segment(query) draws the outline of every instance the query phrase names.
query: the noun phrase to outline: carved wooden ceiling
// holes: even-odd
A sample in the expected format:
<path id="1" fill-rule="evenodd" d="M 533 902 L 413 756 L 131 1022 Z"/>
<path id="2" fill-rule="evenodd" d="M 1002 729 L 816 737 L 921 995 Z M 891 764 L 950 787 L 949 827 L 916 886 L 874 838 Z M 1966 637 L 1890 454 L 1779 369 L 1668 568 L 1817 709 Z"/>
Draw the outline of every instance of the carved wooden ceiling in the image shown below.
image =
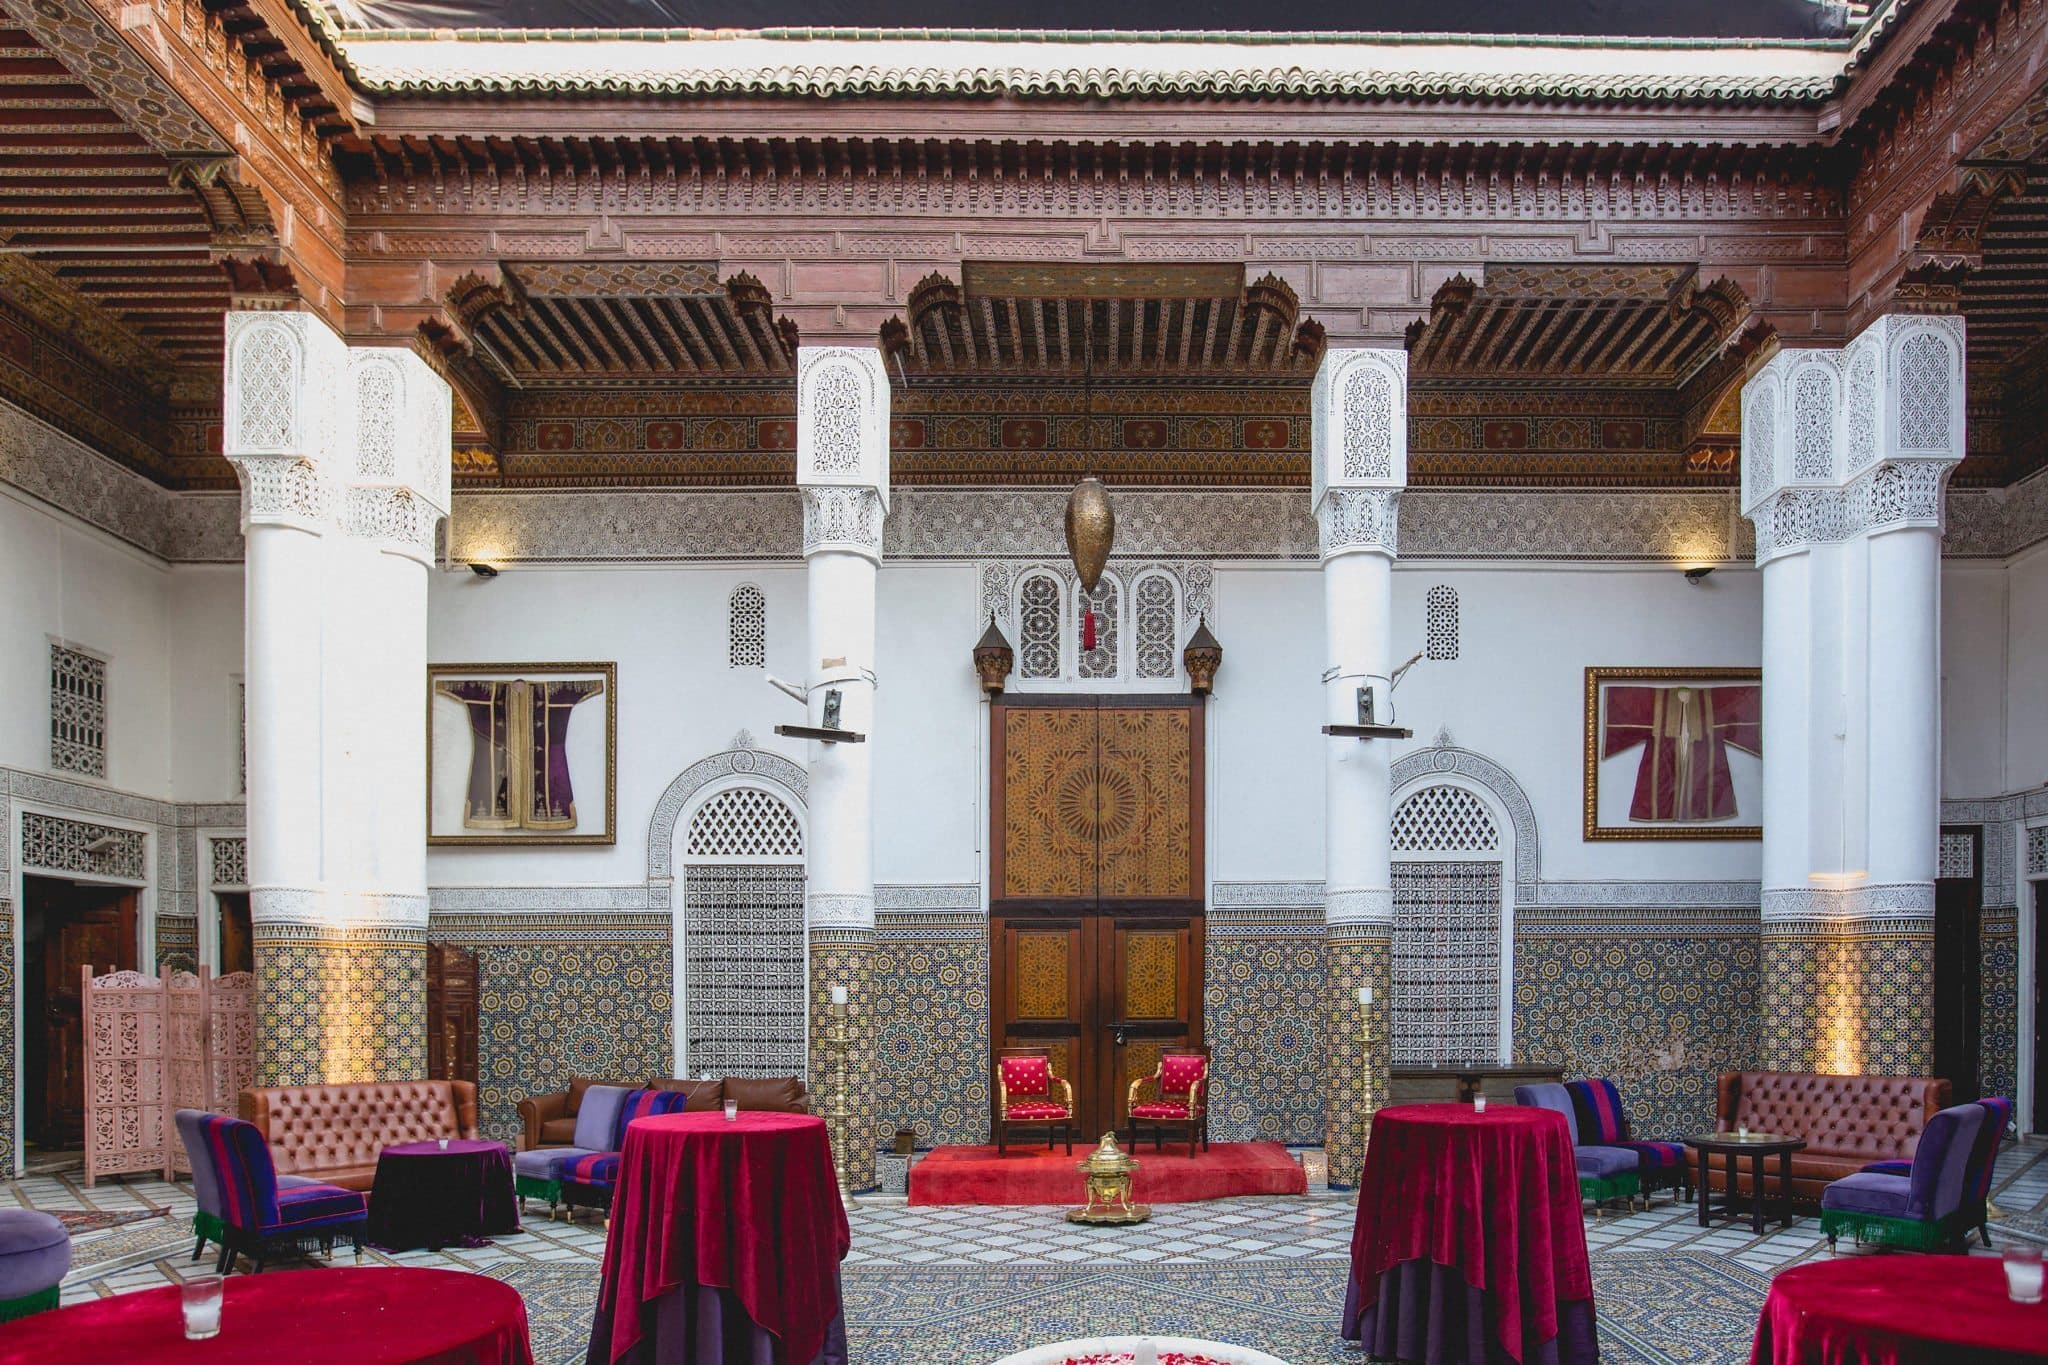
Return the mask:
<path id="1" fill-rule="evenodd" d="M 1408 334 L 1411 385 L 1493 389 L 1553 386 L 1561 382 L 1607 388 L 1677 389 L 1718 355 L 1739 330 L 1750 309 L 1741 289 L 1725 279 L 1701 286 L 1693 267 L 1665 265 L 1504 267 L 1487 269 L 1483 286 L 1458 275 L 1437 290 L 1427 318 L 1412 325 Z"/>
<path id="2" fill-rule="evenodd" d="M 776 326 L 769 290 L 744 272 L 720 283 L 715 263 L 667 262 L 657 264 L 611 263 L 505 263 L 496 282 L 467 274 L 450 290 L 450 305 L 479 357 L 502 382 L 521 389 L 614 383 L 787 378 L 793 374 L 794 328 Z"/>
<path id="3" fill-rule="evenodd" d="M 1303 386 L 1312 379 L 1326 343 L 1321 326 L 1300 316 L 1295 290 L 1272 274 L 1246 286 L 1243 265 L 1103 267 L 967 261 L 961 284 L 935 272 L 910 292 L 907 319 L 893 319 L 881 329 L 881 346 L 899 363 L 907 384 L 913 378 L 1088 376 L 1180 382 L 1277 380 Z"/>

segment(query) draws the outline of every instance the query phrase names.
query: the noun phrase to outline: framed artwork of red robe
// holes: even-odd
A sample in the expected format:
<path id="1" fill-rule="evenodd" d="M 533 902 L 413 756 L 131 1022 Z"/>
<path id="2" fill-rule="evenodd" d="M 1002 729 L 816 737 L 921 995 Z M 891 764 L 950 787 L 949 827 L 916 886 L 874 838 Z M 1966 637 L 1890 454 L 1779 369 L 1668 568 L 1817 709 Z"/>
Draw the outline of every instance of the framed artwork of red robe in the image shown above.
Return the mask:
<path id="1" fill-rule="evenodd" d="M 430 664 L 427 691 L 427 832 L 430 845 L 615 843 L 616 665 L 611 663 Z"/>
<path id="2" fill-rule="evenodd" d="M 1595 668 L 1586 669 L 1585 700 L 1584 836 L 1588 839 L 1760 839 L 1761 672 L 1752 668 Z"/>

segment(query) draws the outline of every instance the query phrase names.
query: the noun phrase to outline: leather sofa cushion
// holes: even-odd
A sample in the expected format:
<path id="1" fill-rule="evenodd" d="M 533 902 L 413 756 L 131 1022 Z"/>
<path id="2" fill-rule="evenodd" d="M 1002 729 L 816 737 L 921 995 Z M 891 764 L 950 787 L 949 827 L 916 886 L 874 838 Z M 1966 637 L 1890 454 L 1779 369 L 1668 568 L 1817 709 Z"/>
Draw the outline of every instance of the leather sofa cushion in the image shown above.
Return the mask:
<path id="1" fill-rule="evenodd" d="M 574 1116 L 545 1120 L 540 1127 L 540 1139 L 542 1143 L 552 1146 L 567 1145 L 572 1141 L 575 1128 Z"/>
<path id="2" fill-rule="evenodd" d="M 802 1081 L 794 1077 L 760 1078 L 727 1077 L 723 1083 L 723 1098 L 736 1101 L 741 1110 L 808 1113 L 808 1092 Z"/>
<path id="3" fill-rule="evenodd" d="M 703 1112 L 720 1110 L 725 1097 L 726 1082 L 716 1079 L 654 1078 L 649 1081 L 646 1088 L 669 1093 L 681 1092 L 686 1095 L 685 1112 Z"/>

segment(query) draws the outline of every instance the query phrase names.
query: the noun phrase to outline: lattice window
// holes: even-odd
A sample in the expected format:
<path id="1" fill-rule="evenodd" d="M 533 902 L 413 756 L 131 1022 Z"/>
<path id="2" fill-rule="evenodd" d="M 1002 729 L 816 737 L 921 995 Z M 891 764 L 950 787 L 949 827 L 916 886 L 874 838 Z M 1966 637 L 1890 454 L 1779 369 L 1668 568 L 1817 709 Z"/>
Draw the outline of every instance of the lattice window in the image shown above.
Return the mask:
<path id="1" fill-rule="evenodd" d="M 1392 822 L 1392 849 L 1402 852 L 1470 852 L 1499 850 L 1500 838 L 1496 824 L 1483 801 L 1464 788 L 1447 784 L 1426 788 L 1406 798 L 1396 810 Z"/>
<path id="2" fill-rule="evenodd" d="M 50 763 L 53 770 L 104 778 L 106 774 L 107 750 L 107 661 L 86 652 L 52 642 L 50 649 Z"/>
<path id="3" fill-rule="evenodd" d="M 686 867 L 684 888 L 685 930 L 686 1033 L 689 1069 L 699 1075 L 768 1076 L 804 1074 L 806 1061 L 806 938 L 803 867 L 791 864 L 711 864 Z"/>
<path id="4" fill-rule="evenodd" d="M 1940 836 L 1936 874 L 1938 879 L 1972 879 L 1976 876 L 1975 839 L 1968 831 L 1943 831 Z"/>
<path id="5" fill-rule="evenodd" d="M 1392 1061 L 1395 1066 L 1470 1065 L 1492 1063 L 1499 1058 L 1502 884 L 1499 862 L 1428 862 L 1393 864 L 1394 920 L 1391 941 L 1392 973 L 1391 1027 Z"/>
<path id="6" fill-rule="evenodd" d="M 1170 679 L 1176 676 L 1179 627 L 1173 582 L 1164 574 L 1152 573 L 1138 580 L 1133 596 L 1133 639 L 1135 654 L 1135 675 L 1140 679 Z"/>
<path id="7" fill-rule="evenodd" d="M 2048 876 L 2048 826 L 2029 828 L 2026 832 L 2026 851 L 2025 856 L 2027 876 Z"/>
<path id="8" fill-rule="evenodd" d="M 1460 650 L 1460 606 L 1458 592 L 1447 585 L 1435 585 L 1426 594 L 1426 657 L 1431 660 L 1457 660 Z"/>
<path id="9" fill-rule="evenodd" d="M 1121 597 L 1118 583 L 1106 572 L 1098 582 L 1095 592 L 1081 595 L 1082 606 L 1092 609 L 1095 618 L 1096 648 L 1080 651 L 1079 676 L 1086 680 L 1114 680 L 1120 675 Z M 1076 612 L 1076 632 L 1080 630 L 1080 611 Z"/>
<path id="10" fill-rule="evenodd" d="M 102 825 L 29 811 L 22 815 L 22 859 L 24 866 L 146 881 L 146 837 L 141 831 Z"/>
<path id="11" fill-rule="evenodd" d="M 1910 451 L 1946 451 L 1949 443 L 1950 419 L 1949 351 L 1945 342 L 1935 335 L 1925 332 L 1909 337 L 1899 349 L 1899 423 L 1900 449 Z"/>
<path id="12" fill-rule="evenodd" d="M 211 886 L 218 888 L 244 887 L 248 884 L 247 863 L 247 841 L 244 836 L 211 839 Z"/>
<path id="13" fill-rule="evenodd" d="M 1061 673 L 1061 592 L 1058 582 L 1049 574 L 1035 573 L 1024 578 L 1019 593 L 1019 637 L 1018 660 L 1020 676 L 1026 679 L 1057 679 Z"/>
<path id="14" fill-rule="evenodd" d="M 686 857 L 749 857 L 763 859 L 803 859 L 804 847 L 801 828 L 791 807 L 768 791 L 751 787 L 735 787 L 706 801 L 690 822 L 686 842 Z"/>
<path id="15" fill-rule="evenodd" d="M 729 600 L 729 668 L 766 667 L 765 614 L 765 597 L 759 588 L 751 584 L 742 584 L 734 589 Z"/>

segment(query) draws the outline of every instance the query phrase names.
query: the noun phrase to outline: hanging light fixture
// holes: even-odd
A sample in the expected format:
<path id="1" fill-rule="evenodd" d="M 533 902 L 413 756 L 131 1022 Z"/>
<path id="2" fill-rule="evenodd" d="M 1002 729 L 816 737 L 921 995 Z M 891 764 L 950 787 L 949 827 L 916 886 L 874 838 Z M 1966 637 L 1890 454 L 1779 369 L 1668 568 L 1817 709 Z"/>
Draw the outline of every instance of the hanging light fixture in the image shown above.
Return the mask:
<path id="1" fill-rule="evenodd" d="M 1074 486 L 1066 505 L 1064 523 L 1066 544 L 1082 590 L 1081 648 L 1084 653 L 1095 649 L 1097 641 L 1096 619 L 1088 598 L 1095 592 L 1113 544 L 1116 521 L 1107 490 L 1099 479 L 1090 474 Z M 1086 436 L 1091 464 L 1095 442 L 1095 420 L 1092 401 L 1092 328 L 1093 304 L 1090 300 L 1084 318 L 1084 401 L 1086 412 Z"/>

